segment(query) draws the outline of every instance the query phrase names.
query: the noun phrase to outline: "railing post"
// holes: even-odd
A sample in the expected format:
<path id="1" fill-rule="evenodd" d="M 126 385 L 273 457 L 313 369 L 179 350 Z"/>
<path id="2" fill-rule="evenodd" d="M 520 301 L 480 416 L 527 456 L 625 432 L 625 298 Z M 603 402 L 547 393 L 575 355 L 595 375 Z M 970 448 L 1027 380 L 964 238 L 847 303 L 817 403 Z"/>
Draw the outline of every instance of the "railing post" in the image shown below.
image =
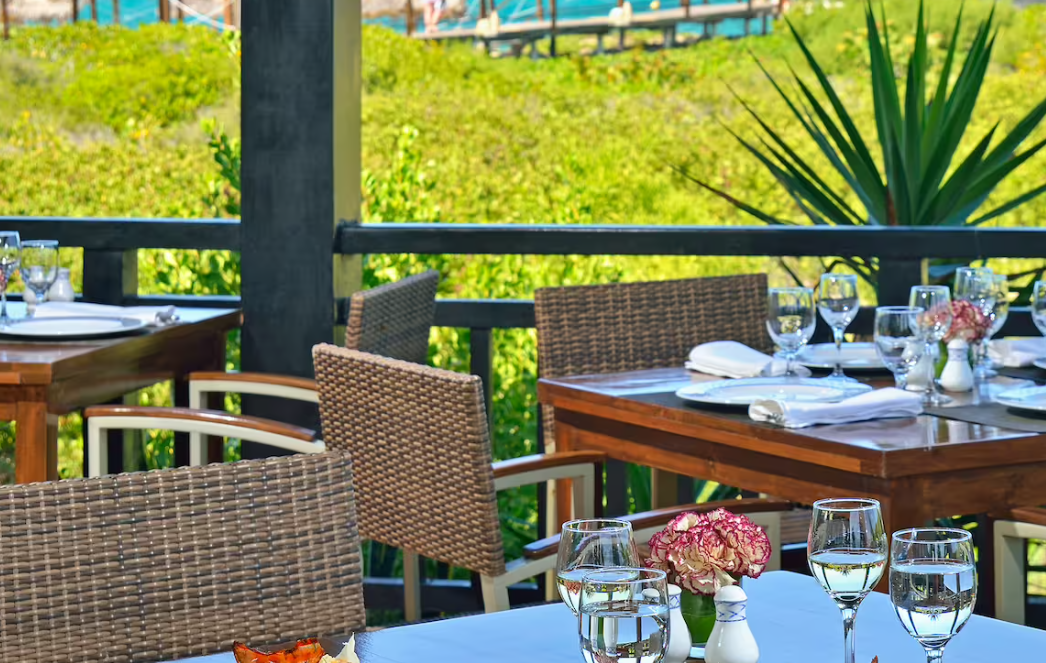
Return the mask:
<path id="1" fill-rule="evenodd" d="M 120 16 L 120 0 L 113 0 L 113 25 L 120 25 L 121 21 Z"/>
<path id="2" fill-rule="evenodd" d="M 78 20 L 79 4 L 79 0 L 72 0 L 72 18 L 71 22 L 75 24 Z"/>
<path id="3" fill-rule="evenodd" d="M 493 438 L 493 408 L 492 397 L 493 353 L 492 330 L 487 328 L 475 328 L 470 330 L 470 372 L 482 379 L 483 393 L 489 429 Z"/>
<path id="4" fill-rule="evenodd" d="M 910 286 L 927 283 L 927 261 L 923 259 L 880 259 L 879 263 L 878 284 L 878 306 L 908 306 Z"/>
<path id="5" fill-rule="evenodd" d="M 3 38 L 5 41 L 10 39 L 9 27 L 8 0 L 0 0 L 0 12 L 2 12 L 3 34 Z"/>

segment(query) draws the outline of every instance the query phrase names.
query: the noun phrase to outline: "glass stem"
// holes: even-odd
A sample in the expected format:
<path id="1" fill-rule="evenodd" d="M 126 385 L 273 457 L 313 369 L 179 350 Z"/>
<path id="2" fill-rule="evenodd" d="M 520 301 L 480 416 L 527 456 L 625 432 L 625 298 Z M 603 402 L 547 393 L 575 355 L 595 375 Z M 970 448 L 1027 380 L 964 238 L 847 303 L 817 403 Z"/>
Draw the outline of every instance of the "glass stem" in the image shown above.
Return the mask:
<path id="1" fill-rule="evenodd" d="M 844 328 L 833 327 L 832 329 L 835 345 L 837 350 L 835 366 L 833 371 L 830 377 L 844 377 L 844 373 L 841 364 L 841 358 L 842 346 L 844 339 Z"/>
<path id="2" fill-rule="evenodd" d="M 908 376 L 906 372 L 895 372 L 895 384 L 896 388 L 902 390 L 907 390 Z"/>
<path id="3" fill-rule="evenodd" d="M 6 284 L 0 291 L 0 325 L 6 325 L 8 321 L 8 316 L 6 308 Z"/>
<path id="4" fill-rule="evenodd" d="M 927 659 L 927 663 L 940 663 L 943 659 L 943 646 L 938 648 L 926 648 Z"/>
<path id="5" fill-rule="evenodd" d="M 841 609 L 843 618 L 844 640 L 844 658 L 843 663 L 855 663 L 855 638 L 854 629 L 856 614 L 856 608 L 847 608 L 845 607 Z"/>
<path id="6" fill-rule="evenodd" d="M 926 388 L 926 392 L 931 398 L 937 393 L 936 378 L 936 369 L 937 361 L 938 347 L 937 342 L 927 341 L 926 346 L 926 353 L 929 358 L 930 366 L 930 373 L 928 377 Z"/>

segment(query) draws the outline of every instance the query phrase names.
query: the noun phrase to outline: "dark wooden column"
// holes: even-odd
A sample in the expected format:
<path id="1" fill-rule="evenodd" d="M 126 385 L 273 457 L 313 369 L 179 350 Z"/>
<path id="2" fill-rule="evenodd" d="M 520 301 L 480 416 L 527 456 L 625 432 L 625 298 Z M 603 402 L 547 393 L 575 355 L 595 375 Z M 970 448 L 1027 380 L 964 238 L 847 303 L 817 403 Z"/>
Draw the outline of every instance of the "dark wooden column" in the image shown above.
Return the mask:
<path id="1" fill-rule="evenodd" d="M 333 258 L 333 230 L 339 220 L 358 220 L 360 188 L 360 80 L 361 40 L 359 3 L 339 0 L 254 0 L 243 5 L 242 144 L 242 295 L 243 301 L 242 370 L 312 376 L 311 347 L 334 339 L 334 296 L 358 287 L 358 279 L 344 273 L 358 273 L 358 259 Z M 315 405 L 244 398 L 244 412 L 314 427 L 319 423 Z M 269 449 L 245 444 L 244 457 L 269 456 Z"/>

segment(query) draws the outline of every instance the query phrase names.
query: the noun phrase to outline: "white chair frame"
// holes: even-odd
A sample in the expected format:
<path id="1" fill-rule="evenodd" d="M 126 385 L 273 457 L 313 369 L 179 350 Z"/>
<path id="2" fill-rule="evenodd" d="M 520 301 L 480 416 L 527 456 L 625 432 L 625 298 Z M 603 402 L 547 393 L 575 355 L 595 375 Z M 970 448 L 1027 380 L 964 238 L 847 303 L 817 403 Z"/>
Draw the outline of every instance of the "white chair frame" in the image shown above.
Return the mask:
<path id="1" fill-rule="evenodd" d="M 1046 540 L 1046 526 L 1024 522 L 1009 520 L 999 520 L 994 523 L 995 612 L 995 618 L 1022 625 L 1025 621 L 1026 584 L 1025 571 L 1027 563 L 1025 543 L 1029 539 Z"/>

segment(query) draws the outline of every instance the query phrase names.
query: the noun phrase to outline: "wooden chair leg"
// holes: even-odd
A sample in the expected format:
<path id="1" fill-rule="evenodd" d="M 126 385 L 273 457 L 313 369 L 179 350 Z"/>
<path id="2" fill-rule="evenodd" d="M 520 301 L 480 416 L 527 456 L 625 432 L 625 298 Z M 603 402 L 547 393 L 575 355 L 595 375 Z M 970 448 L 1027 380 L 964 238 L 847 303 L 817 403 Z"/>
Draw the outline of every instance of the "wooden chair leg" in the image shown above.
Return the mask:
<path id="1" fill-rule="evenodd" d="M 497 577 L 481 576 L 481 583 L 485 612 L 490 613 L 504 611 L 510 608 L 507 583 L 503 577 Z"/>
<path id="2" fill-rule="evenodd" d="M 404 588 L 404 604 L 405 622 L 420 622 L 422 612 L 419 556 L 414 552 L 403 550 Z"/>
<path id="3" fill-rule="evenodd" d="M 1026 554 L 1025 541 L 1030 538 L 1046 538 L 1046 528 L 1025 523 L 999 520 L 995 522 L 994 534 L 995 574 L 995 618 L 1022 625 L 1025 621 L 1025 611 L 1026 591 L 1024 574 L 1026 563 Z"/>

